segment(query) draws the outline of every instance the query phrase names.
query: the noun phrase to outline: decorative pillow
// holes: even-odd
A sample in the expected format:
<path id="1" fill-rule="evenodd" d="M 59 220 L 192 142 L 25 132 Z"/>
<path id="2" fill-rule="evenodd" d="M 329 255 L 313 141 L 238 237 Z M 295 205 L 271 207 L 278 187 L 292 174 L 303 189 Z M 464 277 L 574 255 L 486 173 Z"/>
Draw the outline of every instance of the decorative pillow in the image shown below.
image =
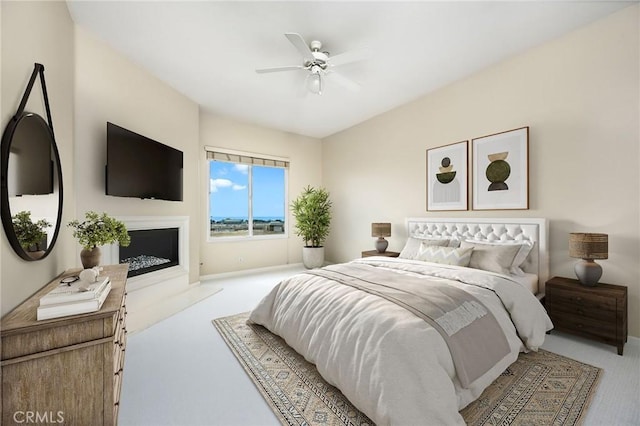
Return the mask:
<path id="1" fill-rule="evenodd" d="M 492 244 L 474 243 L 467 241 L 461 241 L 461 248 L 473 248 L 469 265 L 469 267 L 475 268 L 507 275 L 511 274 L 511 267 L 517 254 L 520 249 L 520 245 L 512 244 Z"/>
<path id="2" fill-rule="evenodd" d="M 468 266 L 472 255 L 473 248 L 456 248 L 441 246 L 432 246 L 426 245 L 421 247 L 417 260 L 425 261 L 443 264 L 461 266 Z"/>
<path id="3" fill-rule="evenodd" d="M 524 276 L 524 272 L 521 267 L 536 243 L 524 240 L 494 241 L 481 241 L 465 240 L 472 244 L 478 244 L 498 246 L 518 246 L 519 248 L 518 252 L 517 252 L 509 269 L 510 274 L 518 276 Z"/>
<path id="4" fill-rule="evenodd" d="M 404 247 L 400 253 L 399 257 L 412 260 L 416 259 L 420 250 L 421 246 L 445 246 L 449 244 L 449 240 L 445 239 L 421 239 L 409 237 Z"/>

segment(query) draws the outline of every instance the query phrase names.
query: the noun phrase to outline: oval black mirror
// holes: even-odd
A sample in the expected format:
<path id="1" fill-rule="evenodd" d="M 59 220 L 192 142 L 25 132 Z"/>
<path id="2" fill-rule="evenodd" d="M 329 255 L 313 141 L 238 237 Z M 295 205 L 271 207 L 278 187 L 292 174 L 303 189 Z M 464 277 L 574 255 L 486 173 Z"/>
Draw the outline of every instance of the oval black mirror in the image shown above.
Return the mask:
<path id="1" fill-rule="evenodd" d="M 63 197 L 62 184 L 62 175 L 58 150 L 53 133 L 48 123 L 40 115 L 23 112 L 11 119 L 4 132 L 1 144 L 1 216 L 6 235 L 14 251 L 23 259 L 31 261 L 45 258 L 53 248 L 59 232 L 61 222 Z"/>

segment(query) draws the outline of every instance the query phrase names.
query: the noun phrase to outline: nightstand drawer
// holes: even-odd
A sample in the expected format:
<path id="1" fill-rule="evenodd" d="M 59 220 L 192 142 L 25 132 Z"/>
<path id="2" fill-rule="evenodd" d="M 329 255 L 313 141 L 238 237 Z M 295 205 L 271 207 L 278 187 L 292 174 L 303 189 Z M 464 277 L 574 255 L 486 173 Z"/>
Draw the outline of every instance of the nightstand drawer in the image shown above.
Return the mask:
<path id="1" fill-rule="evenodd" d="M 615 323 L 617 316 L 615 309 L 611 310 L 607 309 L 595 309 L 591 306 L 583 305 L 577 303 L 573 303 L 563 298 L 552 297 L 546 299 L 546 306 L 548 310 L 555 312 L 560 312 L 570 314 L 576 316 L 590 318 L 606 322 Z"/>
<path id="2" fill-rule="evenodd" d="M 616 326 L 615 322 L 604 322 L 583 316 L 578 316 L 567 314 L 551 314 L 550 317 L 554 325 L 554 329 L 574 332 L 574 333 L 597 338 L 600 340 L 615 341 L 616 335 Z"/>
<path id="3" fill-rule="evenodd" d="M 616 312 L 616 299 L 611 297 L 604 296 L 596 294 L 592 294 L 559 288 L 550 288 L 547 290 L 546 299 L 547 303 L 552 302 L 564 303 L 573 305 L 584 308 L 586 310 L 592 309 Z"/>

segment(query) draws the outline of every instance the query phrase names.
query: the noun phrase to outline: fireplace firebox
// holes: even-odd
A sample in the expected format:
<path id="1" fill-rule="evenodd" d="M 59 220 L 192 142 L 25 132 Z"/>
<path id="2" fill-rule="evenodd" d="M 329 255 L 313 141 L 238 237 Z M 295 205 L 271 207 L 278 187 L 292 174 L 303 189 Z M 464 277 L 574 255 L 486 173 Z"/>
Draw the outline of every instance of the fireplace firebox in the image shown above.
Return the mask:
<path id="1" fill-rule="evenodd" d="M 128 231 L 131 241 L 129 247 L 119 247 L 119 263 L 129 263 L 129 268 L 128 277 L 132 277 L 159 270 L 171 267 L 179 264 L 179 228 L 163 228 L 158 229 L 132 230 Z"/>

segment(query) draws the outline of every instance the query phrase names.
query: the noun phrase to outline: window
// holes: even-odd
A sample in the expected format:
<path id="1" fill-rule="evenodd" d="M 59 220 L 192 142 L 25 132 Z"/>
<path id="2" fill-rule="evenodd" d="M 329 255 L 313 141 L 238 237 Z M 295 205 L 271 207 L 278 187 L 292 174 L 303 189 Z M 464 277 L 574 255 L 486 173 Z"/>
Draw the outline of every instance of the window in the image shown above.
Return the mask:
<path id="1" fill-rule="evenodd" d="M 221 238 L 242 238 L 278 236 L 286 236 L 287 193 L 286 189 L 287 181 L 288 161 L 277 158 L 217 149 L 207 147 L 207 157 L 209 165 L 209 241 Z"/>

